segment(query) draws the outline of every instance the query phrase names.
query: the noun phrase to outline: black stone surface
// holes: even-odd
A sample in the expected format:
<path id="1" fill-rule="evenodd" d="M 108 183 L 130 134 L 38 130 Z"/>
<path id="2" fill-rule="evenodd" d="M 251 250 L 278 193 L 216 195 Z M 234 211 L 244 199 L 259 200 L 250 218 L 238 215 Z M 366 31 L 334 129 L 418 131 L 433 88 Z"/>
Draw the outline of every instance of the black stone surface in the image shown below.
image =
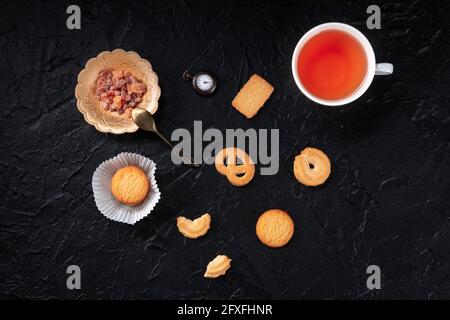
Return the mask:
<path id="1" fill-rule="evenodd" d="M 392 1 L 92 1 L 2 1 L 0 8 L 0 129 L 0 293 L 1 297 L 101 299 L 144 298 L 220 298 L 450 298 L 450 115 L 449 2 L 412 1 Z M 203 120 L 203 128 L 280 128 L 280 170 L 276 176 L 257 176 L 244 188 L 234 188 L 209 165 L 196 170 L 171 164 L 169 149 L 155 136 L 142 132 L 117 136 L 98 132 L 84 121 L 75 104 L 74 91 L 78 74 L 88 59 L 107 49 L 135 50 L 152 64 L 159 77 L 162 93 L 157 119 L 161 131 L 168 136 L 175 128 L 193 129 L 194 120 Z M 311 27 L 329 21 L 345 22 L 361 30 L 372 43 L 378 60 L 395 64 L 395 75 L 375 79 L 367 93 L 347 110 L 322 110 L 299 93 L 291 75 L 291 54 L 299 38 Z M 91 177 L 97 165 L 123 151 L 140 153 L 155 160 L 162 198 L 151 216 L 133 226 L 110 221 L 99 214 L 92 196 Z M 295 236 L 285 248 L 274 250 L 261 245 L 254 232 L 257 216 L 268 208 L 282 208 L 290 212 L 296 224 Z M 295 181 L 292 171 L 293 157 L 306 146 L 315 146 L 327 152 L 332 162 L 332 175 L 323 187 L 305 188 Z M 260 74 L 275 86 L 275 93 L 258 115 L 249 121 L 229 106 L 233 96 L 253 72 Z M 192 71 L 212 70 L 220 81 L 216 94 L 208 98 L 198 96 L 180 76 L 200 56 Z M 175 224 L 176 215 L 195 217 L 207 211 L 213 214 L 213 227 L 206 236 L 194 241 L 182 238 Z M 213 281 L 202 278 L 206 263 L 220 252 L 234 259 L 228 275 Z M 382 7 L 382 30 L 366 30 L 366 7 L 371 4 Z M 370 291 L 366 289 L 366 267 L 372 264 L 381 266 L 382 290 Z M 73 31 L 66 29 L 67 5 L 78 4 L 82 10 L 82 29 Z M 72 264 L 81 266 L 82 290 L 66 289 L 66 267 Z"/>

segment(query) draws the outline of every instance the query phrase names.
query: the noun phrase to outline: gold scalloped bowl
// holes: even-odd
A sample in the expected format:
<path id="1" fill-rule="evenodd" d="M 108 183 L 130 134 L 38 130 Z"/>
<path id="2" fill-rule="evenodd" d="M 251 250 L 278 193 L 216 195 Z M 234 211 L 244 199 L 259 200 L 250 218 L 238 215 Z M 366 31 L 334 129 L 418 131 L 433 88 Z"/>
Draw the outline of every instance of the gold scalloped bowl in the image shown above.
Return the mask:
<path id="1" fill-rule="evenodd" d="M 130 51 L 127 52 L 121 49 L 116 49 L 111 52 L 107 51 L 102 52 L 95 58 L 90 59 L 83 70 L 78 74 L 78 83 L 75 90 L 75 95 L 77 99 L 77 109 L 84 115 L 84 119 L 90 124 L 94 126 L 99 132 L 119 134 L 135 132 L 138 128 L 134 122 L 124 114 L 120 115 L 116 112 L 112 112 L 104 110 L 100 107 L 100 102 L 95 96 L 95 85 L 100 71 L 104 69 L 108 69 L 130 71 L 135 77 L 143 81 L 147 85 L 147 90 L 138 106 L 147 110 L 153 115 L 158 109 L 158 100 L 160 96 L 160 88 L 158 84 L 158 78 L 151 65 L 147 60 L 141 58 L 136 52 Z"/>

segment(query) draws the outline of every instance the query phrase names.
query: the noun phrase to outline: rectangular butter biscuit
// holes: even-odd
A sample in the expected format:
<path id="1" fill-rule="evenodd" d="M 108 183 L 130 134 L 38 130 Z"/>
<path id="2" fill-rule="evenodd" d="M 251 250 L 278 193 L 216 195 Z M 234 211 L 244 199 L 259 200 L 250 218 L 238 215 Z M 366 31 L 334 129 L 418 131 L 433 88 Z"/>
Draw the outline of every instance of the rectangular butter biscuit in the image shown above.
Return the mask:
<path id="1" fill-rule="evenodd" d="M 233 100 L 232 102 L 232 106 L 241 113 L 248 118 L 252 118 L 262 108 L 264 104 L 269 98 L 274 90 L 274 87 L 264 79 L 257 74 L 253 74 L 250 78 L 241 89 Z"/>

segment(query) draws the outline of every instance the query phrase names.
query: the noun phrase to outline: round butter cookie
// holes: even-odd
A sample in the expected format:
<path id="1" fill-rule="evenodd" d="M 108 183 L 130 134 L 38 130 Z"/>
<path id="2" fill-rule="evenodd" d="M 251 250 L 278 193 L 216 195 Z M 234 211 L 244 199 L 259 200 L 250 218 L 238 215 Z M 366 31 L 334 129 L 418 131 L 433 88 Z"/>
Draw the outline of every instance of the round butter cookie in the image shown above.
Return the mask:
<path id="1" fill-rule="evenodd" d="M 120 169 L 113 175 L 111 183 L 111 191 L 116 200 L 123 204 L 130 206 L 136 206 L 142 203 L 146 198 L 149 192 L 150 186 L 149 181 L 144 171 L 139 168 L 135 166 L 127 166 Z"/>
<path id="2" fill-rule="evenodd" d="M 293 235 L 294 231 L 294 223 L 291 217 L 286 211 L 278 209 L 272 209 L 263 213 L 258 219 L 256 226 L 256 233 L 261 242 L 270 247 L 275 248 L 281 247 L 285 245 L 289 242 Z"/>

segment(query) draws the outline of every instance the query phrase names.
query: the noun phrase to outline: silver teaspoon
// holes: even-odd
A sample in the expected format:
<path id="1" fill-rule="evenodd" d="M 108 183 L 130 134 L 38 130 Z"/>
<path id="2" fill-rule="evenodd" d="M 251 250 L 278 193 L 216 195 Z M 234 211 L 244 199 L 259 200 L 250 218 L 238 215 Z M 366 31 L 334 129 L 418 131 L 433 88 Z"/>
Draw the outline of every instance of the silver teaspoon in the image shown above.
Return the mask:
<path id="1" fill-rule="evenodd" d="M 136 125 L 141 129 L 155 133 L 167 144 L 173 149 L 174 147 L 171 142 L 164 137 L 157 129 L 154 118 L 151 113 L 146 110 L 142 108 L 134 108 L 132 111 L 132 118 Z M 193 160 L 185 156 L 182 156 L 178 152 L 177 155 L 182 159 L 184 163 L 194 167 L 199 167 L 199 165 L 195 164 Z"/>

